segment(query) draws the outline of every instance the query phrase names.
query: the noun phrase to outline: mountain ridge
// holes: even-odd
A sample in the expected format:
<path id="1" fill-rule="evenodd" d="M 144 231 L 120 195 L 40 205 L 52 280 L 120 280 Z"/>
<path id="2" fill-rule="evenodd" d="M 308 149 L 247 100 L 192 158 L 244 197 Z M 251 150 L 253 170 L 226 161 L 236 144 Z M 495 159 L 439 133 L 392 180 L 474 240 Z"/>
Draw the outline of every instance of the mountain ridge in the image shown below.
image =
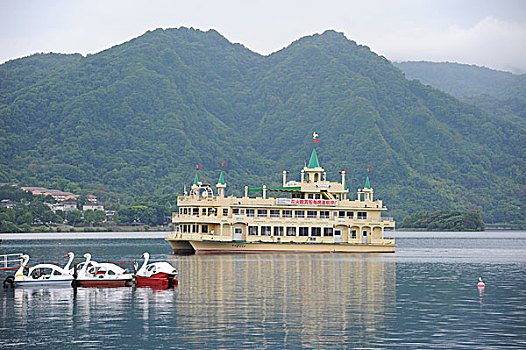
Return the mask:
<path id="1" fill-rule="evenodd" d="M 486 220 L 512 222 L 525 220 L 520 208 L 524 202 L 524 129 L 514 122 L 492 115 L 431 87 L 406 79 L 403 73 L 385 58 L 333 31 L 301 38 L 285 48 L 267 56 L 255 53 L 239 44 L 232 44 L 218 32 L 180 29 L 158 29 L 94 55 L 54 58 L 68 63 L 46 66 L 38 57 L 30 56 L 28 63 L 36 61 L 40 70 L 28 69 L 23 58 L 0 66 L 0 146 L 0 182 L 11 181 L 47 185 L 58 183 L 85 188 L 102 188 L 102 199 L 115 200 L 109 193 L 122 192 L 131 197 L 146 193 L 177 193 L 193 179 L 194 163 L 204 165 L 200 172 L 204 181 L 214 184 L 219 174 L 219 162 L 230 163 L 224 173 L 230 193 L 240 194 L 244 185 L 254 186 L 279 182 L 282 169 L 298 173 L 311 151 L 310 135 L 316 130 L 323 141 L 317 152 L 321 163 L 334 180 L 343 168 L 349 169 L 348 183 L 355 187 L 363 185 L 365 168 L 373 167 L 372 184 L 397 218 L 421 210 L 466 208 L 483 210 Z"/>

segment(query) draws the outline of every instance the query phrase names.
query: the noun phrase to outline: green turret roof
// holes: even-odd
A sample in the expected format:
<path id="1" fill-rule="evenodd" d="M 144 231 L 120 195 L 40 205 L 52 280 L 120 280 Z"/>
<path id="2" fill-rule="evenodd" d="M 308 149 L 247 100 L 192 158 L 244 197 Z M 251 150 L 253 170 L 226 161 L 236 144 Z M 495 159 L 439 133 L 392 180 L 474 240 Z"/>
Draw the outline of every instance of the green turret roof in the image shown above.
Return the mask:
<path id="1" fill-rule="evenodd" d="M 320 167 L 317 156 L 315 148 L 313 148 L 313 149 L 309 163 L 308 168 L 313 168 Z"/>
<path id="2" fill-rule="evenodd" d="M 199 181 L 198 178 L 198 173 L 196 170 L 196 173 L 195 177 L 194 182 L 193 184 L 197 186 Z"/>
<path id="3" fill-rule="evenodd" d="M 366 189 L 370 189 L 371 188 L 370 185 L 369 177 L 367 175 L 365 186 Z"/>
<path id="4" fill-rule="evenodd" d="M 223 174 L 223 172 L 221 171 L 218 183 L 222 185 L 223 185 L 225 184 Z"/>

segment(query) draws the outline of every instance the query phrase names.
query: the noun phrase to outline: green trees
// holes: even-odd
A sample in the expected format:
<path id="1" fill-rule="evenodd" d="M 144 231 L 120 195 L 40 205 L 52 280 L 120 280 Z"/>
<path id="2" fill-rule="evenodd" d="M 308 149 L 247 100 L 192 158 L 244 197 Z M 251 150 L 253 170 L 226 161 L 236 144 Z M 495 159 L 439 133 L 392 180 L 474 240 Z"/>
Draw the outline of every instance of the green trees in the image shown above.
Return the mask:
<path id="1" fill-rule="evenodd" d="M 0 207 L 0 232 L 29 232 L 32 224 L 49 223 L 61 222 L 61 218 L 54 214 L 51 210 L 45 203 L 50 199 L 43 196 L 35 196 L 15 186 L 8 185 L 0 186 L 0 200 L 12 202 L 12 207 Z"/>
<path id="2" fill-rule="evenodd" d="M 104 211 L 100 210 L 85 210 L 83 214 L 83 222 L 89 225 L 92 225 L 96 223 L 101 223 L 106 220 L 106 214 Z"/>
<path id="3" fill-rule="evenodd" d="M 117 211 L 115 220 L 118 224 L 123 225 L 141 224 L 156 225 L 162 225 L 165 221 L 165 216 L 169 216 L 169 208 L 161 206 L 153 206 L 137 205 L 127 208 L 123 208 Z"/>
<path id="4" fill-rule="evenodd" d="M 64 213 L 65 219 L 67 223 L 74 226 L 79 224 L 83 222 L 83 216 L 82 211 L 78 210 L 70 210 L 72 211 L 67 211 Z"/>
<path id="5" fill-rule="evenodd" d="M 484 231 L 485 225 L 481 218 L 481 215 L 479 211 L 469 211 L 465 212 L 455 211 L 438 211 L 430 213 L 430 212 L 421 211 L 405 217 L 399 226 L 400 228 L 419 229 L 434 231 Z"/>

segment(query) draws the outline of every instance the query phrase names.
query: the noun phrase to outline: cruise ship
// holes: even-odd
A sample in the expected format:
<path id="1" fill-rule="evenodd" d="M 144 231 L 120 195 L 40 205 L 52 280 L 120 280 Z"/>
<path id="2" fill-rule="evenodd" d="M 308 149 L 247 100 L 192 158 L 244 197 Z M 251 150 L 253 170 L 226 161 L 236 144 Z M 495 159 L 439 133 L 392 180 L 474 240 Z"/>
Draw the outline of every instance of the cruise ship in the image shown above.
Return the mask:
<path id="1" fill-rule="evenodd" d="M 393 218 L 382 217 L 382 212 L 387 210 L 380 199 L 373 199 L 373 189 L 367 176 L 364 187 L 357 190 L 357 197 L 351 200 L 345 181 L 346 170 L 341 171 L 341 182 L 332 182 L 327 180 L 326 173 L 319 163 L 314 144 L 309 163 L 302 169 L 299 181 L 287 179 L 287 172 L 283 171 L 282 186 L 254 188 L 244 187 L 244 197 L 225 196 L 226 185 L 223 172 L 220 173 L 215 193 L 211 185 L 199 181 L 198 170 L 189 192 L 185 191 L 184 195 L 178 197 L 178 211 L 171 214 L 175 230 L 169 234 L 167 240 L 175 253 L 270 253 L 283 252 L 306 253 L 394 253 L 395 249 L 394 233 L 395 225 Z M 389 238 L 383 238 L 386 231 L 392 232 Z"/>

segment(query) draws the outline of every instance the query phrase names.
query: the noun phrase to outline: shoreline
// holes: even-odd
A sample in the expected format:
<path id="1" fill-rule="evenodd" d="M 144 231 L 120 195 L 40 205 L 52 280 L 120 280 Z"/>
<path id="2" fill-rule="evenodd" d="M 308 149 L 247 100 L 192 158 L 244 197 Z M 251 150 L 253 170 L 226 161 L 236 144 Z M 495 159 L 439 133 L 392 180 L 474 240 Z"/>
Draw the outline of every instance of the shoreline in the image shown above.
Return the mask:
<path id="1" fill-rule="evenodd" d="M 34 240 L 38 239 L 45 240 L 76 239 L 145 239 L 160 238 L 164 239 L 167 238 L 169 231 L 150 231 L 116 232 L 46 232 L 40 233 L 36 232 L 32 233 L 0 233 L 0 240 Z"/>

